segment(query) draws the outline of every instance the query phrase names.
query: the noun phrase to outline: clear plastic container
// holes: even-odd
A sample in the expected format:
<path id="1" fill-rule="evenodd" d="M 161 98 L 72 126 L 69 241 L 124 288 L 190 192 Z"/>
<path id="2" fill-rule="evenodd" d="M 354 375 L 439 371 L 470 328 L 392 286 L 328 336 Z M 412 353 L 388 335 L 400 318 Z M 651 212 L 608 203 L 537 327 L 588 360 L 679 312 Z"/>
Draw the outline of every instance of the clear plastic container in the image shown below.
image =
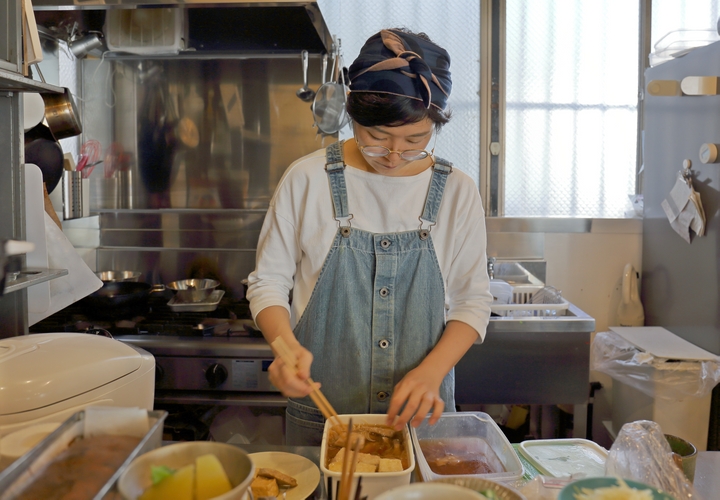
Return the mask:
<path id="1" fill-rule="evenodd" d="M 410 429 L 416 454 L 418 466 L 423 480 L 430 481 L 446 478 L 461 477 L 475 477 L 504 482 L 511 482 L 520 478 L 523 473 L 523 467 L 511 444 L 495 422 L 488 414 L 481 412 L 459 412 L 455 413 L 444 413 L 435 425 L 430 426 L 427 418 L 419 427 Z M 436 474 L 430 467 L 421 447 L 421 442 L 425 440 L 445 440 L 453 446 L 462 441 L 464 448 L 464 453 L 474 453 L 488 455 L 488 449 L 494 454 L 502 465 L 503 471 L 499 471 L 480 474 L 456 474 L 450 475 Z"/>
<path id="2" fill-rule="evenodd" d="M 143 9 L 111 9 L 107 11 L 105 26 L 105 36 L 108 49 L 113 52 L 124 52 L 147 55 L 177 54 L 183 47 L 183 10 L 178 8 L 145 8 Z"/>
<path id="3" fill-rule="evenodd" d="M 720 40 L 717 30 L 707 30 L 677 30 L 669 32 L 655 43 L 654 49 L 649 56 L 650 67 L 652 67 L 672 59 L 683 56 L 694 48 L 701 47 Z"/>

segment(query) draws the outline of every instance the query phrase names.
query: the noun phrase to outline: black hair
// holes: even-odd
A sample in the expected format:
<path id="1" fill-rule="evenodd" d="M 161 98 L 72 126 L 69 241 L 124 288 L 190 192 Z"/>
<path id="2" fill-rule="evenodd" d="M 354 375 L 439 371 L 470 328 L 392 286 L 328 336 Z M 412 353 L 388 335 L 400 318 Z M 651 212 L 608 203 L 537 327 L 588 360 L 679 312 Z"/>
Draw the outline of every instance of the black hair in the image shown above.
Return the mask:
<path id="1" fill-rule="evenodd" d="M 428 118 L 434 123 L 437 132 L 452 118 L 449 110 L 443 111 L 432 104 L 428 109 L 421 101 L 407 97 L 384 93 L 368 92 L 349 92 L 346 108 L 348 114 L 354 122 L 366 127 L 379 126 L 398 126 L 418 122 Z"/>

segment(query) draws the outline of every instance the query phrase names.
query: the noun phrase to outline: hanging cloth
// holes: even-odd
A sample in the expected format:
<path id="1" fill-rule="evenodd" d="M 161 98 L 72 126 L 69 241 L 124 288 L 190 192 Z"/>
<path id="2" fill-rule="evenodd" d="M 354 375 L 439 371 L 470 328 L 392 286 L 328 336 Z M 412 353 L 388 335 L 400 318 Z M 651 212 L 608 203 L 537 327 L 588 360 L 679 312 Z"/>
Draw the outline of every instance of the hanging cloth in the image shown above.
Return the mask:
<path id="1" fill-rule="evenodd" d="M 684 170 L 679 172 L 677 179 L 667 198 L 661 204 L 664 211 L 672 227 L 687 243 L 691 243 L 691 237 L 690 230 L 694 231 L 697 236 L 703 236 L 705 229 L 705 216 L 701 200 L 700 194 L 694 190 L 690 168 L 690 160 L 684 160 Z"/>

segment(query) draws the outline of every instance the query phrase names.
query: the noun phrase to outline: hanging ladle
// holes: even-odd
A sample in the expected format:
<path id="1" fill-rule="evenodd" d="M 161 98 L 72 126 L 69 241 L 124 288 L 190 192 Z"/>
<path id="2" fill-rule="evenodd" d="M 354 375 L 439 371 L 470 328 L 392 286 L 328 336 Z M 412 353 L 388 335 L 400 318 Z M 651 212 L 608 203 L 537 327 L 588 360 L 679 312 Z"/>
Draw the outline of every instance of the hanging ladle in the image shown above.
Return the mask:
<path id="1" fill-rule="evenodd" d="M 309 55 L 307 50 L 303 50 L 301 53 L 303 70 L 303 87 L 297 90 L 296 95 L 302 100 L 308 102 L 313 101 L 316 92 L 308 87 L 308 67 Z"/>

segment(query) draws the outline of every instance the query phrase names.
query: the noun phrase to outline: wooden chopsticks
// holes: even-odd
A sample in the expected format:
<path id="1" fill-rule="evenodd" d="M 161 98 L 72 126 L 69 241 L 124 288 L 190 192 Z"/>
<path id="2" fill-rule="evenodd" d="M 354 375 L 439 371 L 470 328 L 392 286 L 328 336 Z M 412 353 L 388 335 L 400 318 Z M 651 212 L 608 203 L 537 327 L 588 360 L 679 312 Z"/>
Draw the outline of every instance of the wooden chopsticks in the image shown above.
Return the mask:
<path id="1" fill-rule="evenodd" d="M 352 442 L 352 431 L 353 427 L 352 418 L 349 419 L 345 448 L 345 453 L 343 457 L 343 464 L 339 486 L 339 491 L 337 495 L 337 500 L 359 500 L 360 488 L 360 483 L 361 477 L 358 477 L 358 483 L 352 499 L 350 497 L 351 488 L 357 464 L 359 450 L 364 446 L 364 437 L 360 435 Z M 350 452 L 352 448 L 352 456 L 350 459 Z"/>
<path id="2" fill-rule="evenodd" d="M 308 377 L 307 381 L 313 389 L 309 396 L 318 407 L 326 419 L 331 421 L 334 426 L 344 426 L 339 418 L 337 413 L 329 402 L 319 389 L 312 379 Z M 281 337 L 277 337 L 270 345 L 277 353 L 288 367 L 297 371 L 297 360 L 294 354 Z"/>

